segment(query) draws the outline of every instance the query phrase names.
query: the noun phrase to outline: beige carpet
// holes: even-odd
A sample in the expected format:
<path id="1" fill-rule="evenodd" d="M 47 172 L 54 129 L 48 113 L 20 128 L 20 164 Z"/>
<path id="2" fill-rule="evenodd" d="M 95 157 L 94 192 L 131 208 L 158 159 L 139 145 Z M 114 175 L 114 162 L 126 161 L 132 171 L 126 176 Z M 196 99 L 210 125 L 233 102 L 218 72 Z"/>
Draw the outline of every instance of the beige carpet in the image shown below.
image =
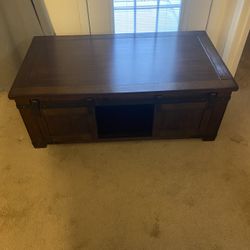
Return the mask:
<path id="1" fill-rule="evenodd" d="M 14 103 L 8 100 L 6 91 L 0 93 L 0 249 L 12 250 L 49 249 L 77 250 L 81 249 L 98 250 L 225 250 L 250 250 L 250 71 L 250 58 L 245 53 L 238 74 L 241 90 L 233 96 L 223 121 L 217 140 L 213 142 L 205 142 L 198 140 L 171 140 L 104 143 L 49 146 L 47 149 L 34 150 Z"/>

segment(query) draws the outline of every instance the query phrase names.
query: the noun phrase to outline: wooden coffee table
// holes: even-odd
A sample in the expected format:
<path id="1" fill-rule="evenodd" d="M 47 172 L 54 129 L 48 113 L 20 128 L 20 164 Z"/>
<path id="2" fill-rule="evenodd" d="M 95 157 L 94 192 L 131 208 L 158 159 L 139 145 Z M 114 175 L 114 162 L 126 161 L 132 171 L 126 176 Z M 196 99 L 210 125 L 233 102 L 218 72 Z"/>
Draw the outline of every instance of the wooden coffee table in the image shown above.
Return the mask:
<path id="1" fill-rule="evenodd" d="M 85 142 L 125 139 L 198 138 L 205 140 L 214 140 L 216 136 L 225 111 L 232 92 L 238 89 L 237 85 L 205 32 L 179 32 L 175 33 L 81 36 L 35 37 L 30 47 L 9 94 L 9 98 L 15 100 L 29 134 L 35 148 L 46 147 L 47 144 Z"/>

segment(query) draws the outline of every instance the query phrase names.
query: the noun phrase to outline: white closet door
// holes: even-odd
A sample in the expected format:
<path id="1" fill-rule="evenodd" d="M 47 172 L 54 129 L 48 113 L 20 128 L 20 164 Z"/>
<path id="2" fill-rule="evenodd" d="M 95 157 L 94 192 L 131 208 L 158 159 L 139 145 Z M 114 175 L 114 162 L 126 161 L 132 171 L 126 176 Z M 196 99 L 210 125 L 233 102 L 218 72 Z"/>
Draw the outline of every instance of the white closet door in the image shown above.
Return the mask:
<path id="1" fill-rule="evenodd" d="M 203 30 L 206 30 L 206 28 L 209 16 L 212 0 L 182 0 L 182 11 L 180 21 L 180 26 L 179 26 L 181 31 Z"/>
<path id="2" fill-rule="evenodd" d="M 114 29 L 113 28 L 113 0 L 87 0 L 88 9 L 89 13 L 90 24 L 91 34 L 112 34 Z"/>
<path id="3" fill-rule="evenodd" d="M 55 33 L 55 32 L 48 14 L 48 12 L 45 5 L 44 1 L 40 0 L 32 0 L 32 2 L 35 8 L 35 12 L 37 16 L 38 20 L 40 24 L 44 35 L 54 35 Z"/>
<path id="4" fill-rule="evenodd" d="M 56 35 L 72 35 L 89 34 L 89 28 L 88 15 L 86 3 L 86 0 L 44 0 L 45 5 L 47 9 L 51 22 L 55 31 Z"/>

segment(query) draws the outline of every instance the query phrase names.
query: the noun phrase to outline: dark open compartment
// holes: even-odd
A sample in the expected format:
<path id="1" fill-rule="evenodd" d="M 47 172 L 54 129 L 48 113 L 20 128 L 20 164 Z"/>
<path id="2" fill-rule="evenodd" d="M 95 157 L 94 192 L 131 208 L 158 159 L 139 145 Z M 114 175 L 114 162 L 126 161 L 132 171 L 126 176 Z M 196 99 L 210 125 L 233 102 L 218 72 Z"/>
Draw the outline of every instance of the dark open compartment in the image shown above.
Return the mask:
<path id="1" fill-rule="evenodd" d="M 96 117 L 98 132 L 98 138 L 106 138 L 129 137 L 148 137 L 152 136 L 153 123 L 154 109 L 154 105 L 150 104 L 146 104 L 142 105 L 125 105 L 103 106 L 96 106 Z"/>

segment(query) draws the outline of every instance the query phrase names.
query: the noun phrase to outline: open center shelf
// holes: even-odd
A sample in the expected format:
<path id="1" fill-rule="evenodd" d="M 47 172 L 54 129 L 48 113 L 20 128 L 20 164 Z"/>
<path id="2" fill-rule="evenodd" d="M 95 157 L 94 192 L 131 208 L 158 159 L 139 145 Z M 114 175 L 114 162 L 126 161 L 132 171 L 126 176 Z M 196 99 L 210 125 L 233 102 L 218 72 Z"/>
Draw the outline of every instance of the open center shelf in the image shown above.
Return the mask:
<path id="1" fill-rule="evenodd" d="M 154 112 L 154 104 L 141 104 L 139 105 L 122 105 L 100 106 L 96 106 L 95 110 L 96 114 L 96 118 L 98 133 L 98 137 L 101 138 L 138 137 L 148 137 L 152 136 Z"/>

